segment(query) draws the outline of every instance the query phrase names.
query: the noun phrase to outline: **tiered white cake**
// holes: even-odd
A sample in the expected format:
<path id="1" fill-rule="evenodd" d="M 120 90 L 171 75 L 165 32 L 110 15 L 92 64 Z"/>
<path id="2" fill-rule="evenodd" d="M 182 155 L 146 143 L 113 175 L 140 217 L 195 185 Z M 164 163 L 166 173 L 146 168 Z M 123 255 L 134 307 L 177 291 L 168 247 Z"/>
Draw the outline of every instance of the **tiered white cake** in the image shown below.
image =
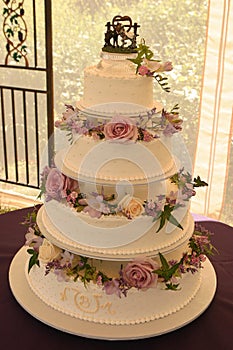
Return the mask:
<path id="1" fill-rule="evenodd" d="M 45 203 L 37 214 L 36 222 L 31 219 L 26 237 L 31 257 L 26 269 L 27 280 L 33 292 L 48 306 L 71 317 L 96 323 L 112 325 L 132 325 L 159 319 L 178 312 L 191 302 L 201 286 L 201 264 L 210 245 L 208 237 L 194 230 L 194 223 L 189 211 L 189 200 L 195 193 L 193 187 L 205 184 L 198 178 L 193 180 L 190 174 L 174 156 L 171 144 L 172 135 L 180 131 L 182 122 L 178 114 L 177 106 L 168 113 L 153 101 L 153 79 L 157 80 L 163 89 L 168 89 L 161 72 L 171 70 L 171 62 L 162 63 L 152 60 L 151 51 L 143 42 L 136 48 L 137 26 L 127 17 L 116 17 L 107 27 L 106 40 L 99 65 L 85 69 L 84 84 L 84 97 L 76 107 L 68 106 L 61 119 L 56 122 L 56 126 L 71 132 L 74 142 L 56 154 L 53 165 L 44 169 L 42 176 L 42 191 L 45 195 Z M 119 48 L 116 39 L 123 38 Z"/>

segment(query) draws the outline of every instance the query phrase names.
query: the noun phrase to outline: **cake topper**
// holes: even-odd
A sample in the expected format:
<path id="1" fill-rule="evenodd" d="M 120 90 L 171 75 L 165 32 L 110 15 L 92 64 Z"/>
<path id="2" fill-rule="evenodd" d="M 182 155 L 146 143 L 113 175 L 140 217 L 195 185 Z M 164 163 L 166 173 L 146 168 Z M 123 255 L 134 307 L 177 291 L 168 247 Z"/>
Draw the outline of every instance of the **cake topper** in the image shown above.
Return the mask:
<path id="1" fill-rule="evenodd" d="M 132 24 L 132 19 L 128 16 L 122 16 L 118 15 L 113 18 L 111 23 L 109 22 L 106 23 L 107 30 L 105 34 L 105 44 L 102 50 L 104 51 L 118 53 L 136 53 L 137 43 L 136 45 L 137 29 L 141 26 L 136 23 Z"/>

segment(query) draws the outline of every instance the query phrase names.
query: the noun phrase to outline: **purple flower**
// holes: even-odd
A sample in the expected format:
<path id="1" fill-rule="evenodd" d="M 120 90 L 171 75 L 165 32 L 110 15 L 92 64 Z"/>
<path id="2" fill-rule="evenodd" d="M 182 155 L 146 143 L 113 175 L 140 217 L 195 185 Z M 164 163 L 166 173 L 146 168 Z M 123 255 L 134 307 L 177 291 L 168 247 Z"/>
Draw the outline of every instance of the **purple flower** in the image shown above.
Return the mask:
<path id="1" fill-rule="evenodd" d="M 28 231 L 25 236 L 26 241 L 25 244 L 26 245 L 31 246 L 36 250 L 38 250 L 40 246 L 41 246 L 43 242 L 43 238 L 41 236 L 35 235 L 35 230 L 29 226 Z"/>
<path id="2" fill-rule="evenodd" d="M 150 210 L 152 210 L 156 208 L 155 201 L 154 203 L 151 199 L 147 204 L 147 208 Z"/>
<path id="3" fill-rule="evenodd" d="M 65 282 L 69 281 L 69 279 L 68 275 L 67 275 L 65 270 L 61 269 L 56 269 L 55 268 L 54 273 L 57 277 L 58 282 L 62 282 L 66 281 Z"/>
<path id="4" fill-rule="evenodd" d="M 60 264 L 63 266 L 71 266 L 72 262 L 74 258 L 74 254 L 71 253 L 67 251 L 65 251 L 61 253 L 61 257 Z"/>
<path id="5" fill-rule="evenodd" d="M 102 195 L 97 195 L 93 194 L 93 198 L 89 198 L 84 200 L 81 200 L 81 203 L 80 203 L 80 199 L 79 202 L 80 204 L 82 203 L 86 202 L 87 206 L 83 209 L 84 212 L 89 213 L 90 216 L 94 218 L 100 218 L 102 214 L 108 214 L 110 213 L 110 209 L 109 208 L 104 201 L 104 199 Z"/>
<path id="6" fill-rule="evenodd" d="M 119 297 L 121 297 L 120 282 L 118 279 L 112 279 L 114 280 L 106 281 L 104 284 L 103 290 L 104 290 L 107 295 L 110 295 L 115 294 Z"/>
<path id="7" fill-rule="evenodd" d="M 166 203 L 167 203 L 173 206 L 176 204 L 177 196 L 177 192 L 172 191 L 171 190 L 169 194 L 167 198 L 166 196 Z"/>
<path id="8" fill-rule="evenodd" d="M 155 219 L 157 219 L 159 216 L 161 212 L 162 208 L 164 204 L 162 201 L 158 200 L 158 202 L 156 202 L 151 200 L 145 203 L 145 214 L 154 218 Z M 162 196 L 162 199 L 164 199 L 164 196 Z"/>
<path id="9" fill-rule="evenodd" d="M 169 137 L 170 136 L 171 136 L 176 133 L 177 133 L 177 129 L 175 129 L 173 125 L 170 123 L 168 123 L 163 131 L 163 133 L 164 135 Z"/>
<path id="10" fill-rule="evenodd" d="M 85 208 L 83 210 L 84 213 L 88 213 L 92 218 L 100 218 L 102 214 L 100 211 L 88 205 L 89 206 L 85 206 Z"/>

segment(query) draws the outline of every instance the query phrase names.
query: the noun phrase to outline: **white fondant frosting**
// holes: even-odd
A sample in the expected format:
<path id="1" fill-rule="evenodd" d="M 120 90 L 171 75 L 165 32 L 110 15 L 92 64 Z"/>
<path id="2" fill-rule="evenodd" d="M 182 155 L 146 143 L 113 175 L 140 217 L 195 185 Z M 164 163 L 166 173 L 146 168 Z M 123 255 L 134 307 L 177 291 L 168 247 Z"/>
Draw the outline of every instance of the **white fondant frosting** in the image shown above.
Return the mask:
<path id="1" fill-rule="evenodd" d="M 178 171 L 177 166 L 173 158 L 169 149 L 169 143 L 159 139 L 148 142 L 138 142 L 120 143 L 103 140 L 96 140 L 91 137 L 85 136 L 80 136 L 72 145 L 56 154 L 55 158 L 55 162 L 61 172 L 71 177 L 82 181 L 93 182 L 111 183 L 113 182 L 127 180 L 137 184 L 145 184 L 154 181 L 163 180 L 172 175 Z"/>
<path id="2" fill-rule="evenodd" d="M 149 77 L 136 74 L 136 66 L 127 58 L 134 58 L 135 54 L 127 55 L 119 55 L 104 53 L 100 62 L 96 66 L 87 67 L 84 71 L 84 94 L 82 103 L 85 107 L 112 102 L 123 102 L 137 104 L 145 107 L 146 108 L 154 108 L 153 97 L 153 79 Z"/>
<path id="3" fill-rule="evenodd" d="M 38 225 L 43 234 L 56 245 L 63 247 L 77 254 L 89 256 L 102 259 L 125 260 L 133 258 L 136 256 L 154 256 L 161 252 L 169 252 L 182 247 L 182 252 L 184 252 L 187 246 L 187 243 L 193 232 L 194 224 L 192 217 L 189 213 L 185 213 L 181 210 L 177 210 L 177 219 L 180 220 L 183 230 L 169 223 L 160 231 L 156 233 L 159 223 L 155 222 L 152 227 L 149 226 L 147 231 L 132 242 L 118 245 L 111 246 L 111 239 L 109 239 L 110 247 L 101 247 L 102 243 L 102 233 L 111 236 L 119 229 L 123 230 L 124 234 L 132 237 L 129 231 L 128 220 L 124 217 L 103 217 L 99 219 L 94 219 L 82 213 L 71 213 L 70 209 L 66 207 L 61 203 L 54 202 L 51 206 L 50 218 L 47 213 L 47 207 L 43 206 L 38 213 L 37 220 Z M 141 220 L 143 221 L 147 217 L 142 217 L 137 220 L 131 221 L 130 229 L 134 232 L 133 226 L 136 229 Z M 93 232 L 101 227 L 99 235 L 92 235 Z M 80 219 L 84 222 L 81 231 L 79 228 Z M 113 236 L 113 241 L 118 238 Z M 55 218 L 59 221 L 58 225 Z"/>
<path id="4" fill-rule="evenodd" d="M 201 273 L 199 272 L 194 275 L 190 273 L 185 274 L 182 279 L 180 285 L 180 289 L 176 291 L 165 290 L 163 285 L 159 284 L 155 287 L 143 291 L 139 291 L 133 288 L 129 290 L 126 297 L 119 298 L 118 296 L 105 294 L 101 287 L 91 282 L 85 287 L 83 283 L 78 280 L 77 281 L 59 282 L 56 275 L 52 273 L 46 276 L 44 266 L 39 267 L 35 265 L 30 273 L 25 269 L 26 277 L 30 286 L 33 291 L 44 303 L 58 311 L 76 318 L 97 323 L 116 325 L 132 325 L 147 322 L 165 317 L 177 312 L 190 303 L 195 296 L 201 284 Z"/>

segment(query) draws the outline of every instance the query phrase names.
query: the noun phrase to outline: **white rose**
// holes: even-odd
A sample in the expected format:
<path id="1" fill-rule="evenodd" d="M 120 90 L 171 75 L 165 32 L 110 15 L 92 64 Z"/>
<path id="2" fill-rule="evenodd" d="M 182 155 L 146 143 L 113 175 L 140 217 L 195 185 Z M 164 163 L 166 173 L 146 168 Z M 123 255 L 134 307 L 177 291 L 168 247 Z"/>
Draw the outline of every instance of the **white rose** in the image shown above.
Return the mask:
<path id="1" fill-rule="evenodd" d="M 57 258 L 59 258 L 58 257 L 62 251 L 60 248 L 55 246 L 50 242 L 46 239 L 44 239 L 42 244 L 39 248 L 39 255 L 38 257 L 41 262 L 46 263 L 50 262 Z"/>

